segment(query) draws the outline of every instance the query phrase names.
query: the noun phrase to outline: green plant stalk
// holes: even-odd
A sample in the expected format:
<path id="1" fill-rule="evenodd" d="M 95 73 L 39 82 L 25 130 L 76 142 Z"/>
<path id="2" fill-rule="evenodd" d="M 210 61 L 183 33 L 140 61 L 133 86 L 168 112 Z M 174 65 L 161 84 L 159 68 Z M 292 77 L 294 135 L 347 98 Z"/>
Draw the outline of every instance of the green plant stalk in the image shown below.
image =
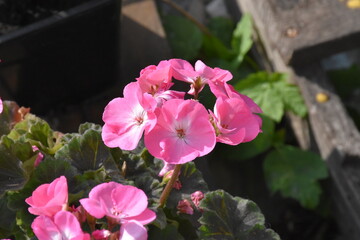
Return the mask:
<path id="1" fill-rule="evenodd" d="M 166 185 L 161 195 L 158 208 L 163 208 L 170 193 L 176 180 L 177 180 L 179 173 L 181 169 L 182 164 L 177 164 L 174 169 L 173 172 L 173 173 L 170 179 Z"/>
<path id="2" fill-rule="evenodd" d="M 186 18 L 188 19 L 196 25 L 203 33 L 207 35 L 211 35 L 211 34 L 208 28 L 204 25 L 198 21 L 191 15 L 186 11 L 178 5 L 170 0 L 162 0 L 162 1 L 170 6 L 176 10 L 180 13 Z"/>

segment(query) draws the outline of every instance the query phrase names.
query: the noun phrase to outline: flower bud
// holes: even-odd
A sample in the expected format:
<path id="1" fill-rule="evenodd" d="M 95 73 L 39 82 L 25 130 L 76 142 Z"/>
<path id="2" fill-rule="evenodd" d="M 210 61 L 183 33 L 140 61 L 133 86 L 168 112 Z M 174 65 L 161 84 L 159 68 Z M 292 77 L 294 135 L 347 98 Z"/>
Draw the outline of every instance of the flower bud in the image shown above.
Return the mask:
<path id="1" fill-rule="evenodd" d="M 186 199 L 182 200 L 181 199 L 178 203 L 177 208 L 180 213 L 183 213 L 191 215 L 195 212 L 194 211 L 192 207 L 190 202 Z"/>
<path id="2" fill-rule="evenodd" d="M 96 230 L 92 232 L 92 237 L 96 240 L 107 240 L 108 238 L 111 234 L 111 232 L 110 231 L 105 229 L 100 229 L 102 230 Z"/>
<path id="3" fill-rule="evenodd" d="M 204 194 L 200 191 L 197 191 L 191 194 L 191 199 L 195 206 L 198 207 L 199 207 L 200 201 L 204 198 Z"/>

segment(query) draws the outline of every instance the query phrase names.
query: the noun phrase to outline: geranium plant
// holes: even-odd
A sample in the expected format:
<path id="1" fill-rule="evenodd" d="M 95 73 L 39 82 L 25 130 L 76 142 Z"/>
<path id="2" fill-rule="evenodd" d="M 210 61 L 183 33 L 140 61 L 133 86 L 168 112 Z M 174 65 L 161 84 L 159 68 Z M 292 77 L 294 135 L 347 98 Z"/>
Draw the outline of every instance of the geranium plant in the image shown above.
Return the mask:
<path id="1" fill-rule="evenodd" d="M 210 191 L 193 161 L 211 152 L 218 142 L 235 145 L 251 141 L 261 133 L 262 118 L 257 114 L 262 111 L 250 98 L 237 92 L 227 81 L 232 80 L 232 74 L 227 70 L 209 67 L 199 60 L 194 65 L 182 59 L 163 60 L 157 65 L 151 65 L 142 70 L 139 77 L 124 88 L 123 96 L 113 99 L 104 109 L 102 126 L 86 122 L 80 126 L 78 133 L 62 133 L 52 130 L 46 121 L 30 113 L 28 109 L 19 107 L 13 102 L 8 101 L 0 102 L 0 136 L 0 208 L 2 215 L 0 222 L 0 237 L 11 239 L 189 239 L 280 239 L 275 232 L 265 227 L 264 217 L 254 202 L 233 196 L 222 190 Z M 201 102 L 201 91 L 207 87 L 216 98 L 213 109 L 207 109 Z M 176 84 L 176 80 L 189 83 L 188 93 L 171 89 Z"/>

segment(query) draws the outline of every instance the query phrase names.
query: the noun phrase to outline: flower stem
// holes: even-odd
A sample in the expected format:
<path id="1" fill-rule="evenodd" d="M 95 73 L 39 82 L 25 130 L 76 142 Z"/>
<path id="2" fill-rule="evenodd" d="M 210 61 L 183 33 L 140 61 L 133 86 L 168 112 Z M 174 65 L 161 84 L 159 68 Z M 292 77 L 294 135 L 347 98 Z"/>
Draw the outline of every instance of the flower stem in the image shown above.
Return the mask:
<path id="1" fill-rule="evenodd" d="M 182 164 L 177 164 L 174 169 L 173 172 L 173 173 L 170 179 L 166 185 L 164 189 L 160 198 L 159 206 L 157 207 L 162 208 L 163 208 L 170 193 L 176 180 L 177 180 L 179 173 L 181 169 Z"/>

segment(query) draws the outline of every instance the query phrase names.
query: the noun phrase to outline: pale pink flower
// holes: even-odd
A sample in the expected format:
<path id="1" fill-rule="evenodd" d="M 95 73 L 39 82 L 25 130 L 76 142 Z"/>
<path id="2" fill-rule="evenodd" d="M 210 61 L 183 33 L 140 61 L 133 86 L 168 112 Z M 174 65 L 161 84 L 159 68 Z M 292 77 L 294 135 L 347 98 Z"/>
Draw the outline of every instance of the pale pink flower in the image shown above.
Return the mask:
<path id="1" fill-rule="evenodd" d="M 148 204 L 148 198 L 142 190 L 135 187 L 114 182 L 109 182 L 98 185 L 91 190 L 88 198 L 81 199 L 80 202 L 88 213 L 96 218 L 101 218 L 106 216 L 116 220 L 120 223 L 124 223 L 131 220 L 135 220 L 145 225 L 153 221 L 156 217 L 155 213 L 151 210 L 147 208 Z"/>
<path id="2" fill-rule="evenodd" d="M 203 88 L 208 82 L 226 82 L 232 79 L 232 75 L 229 71 L 218 68 L 212 68 L 207 66 L 199 59 L 195 64 L 195 69 L 191 64 L 185 60 L 179 59 L 171 59 L 170 62 L 173 69 L 173 77 L 178 80 L 187 82 L 191 84 L 191 88 L 188 93 L 196 96 Z"/>
<path id="3" fill-rule="evenodd" d="M 102 230 L 97 230 L 93 231 L 91 235 L 92 235 L 92 237 L 96 240 L 107 240 L 109 236 L 110 238 L 111 232 L 109 230 L 105 229 L 100 229 Z"/>
<path id="4" fill-rule="evenodd" d="M 158 116 L 158 120 L 156 125 L 149 133 L 145 134 L 145 145 L 152 155 L 171 164 L 182 164 L 193 160 L 198 157 L 205 155 L 212 151 L 216 143 L 216 138 L 214 130 L 209 120 L 209 114 L 203 105 L 196 101 L 192 100 L 187 100 L 173 99 L 164 103 L 164 105 L 159 109 Z"/>
<path id="5" fill-rule="evenodd" d="M 195 212 L 194 211 L 192 207 L 190 202 L 186 199 L 182 200 L 181 200 L 178 202 L 177 209 L 180 213 L 183 213 L 191 215 Z"/>
<path id="6" fill-rule="evenodd" d="M 38 153 L 36 159 L 34 163 L 34 166 L 37 167 L 43 159 L 44 157 L 44 155 L 39 151 L 38 147 L 34 145 L 33 147 L 32 145 L 32 148 L 34 152 L 38 151 Z"/>
<path id="7" fill-rule="evenodd" d="M 51 217 L 55 215 L 58 212 L 65 208 L 66 208 L 68 199 L 68 187 L 66 179 L 63 175 L 49 184 L 43 184 L 41 185 L 33 191 L 32 196 L 29 197 L 24 201 L 32 207 L 27 208 L 31 214 L 38 215 L 43 215 Z"/>
<path id="8" fill-rule="evenodd" d="M 31 226 L 35 235 L 40 240 L 90 240 L 90 236 L 88 233 L 84 233 L 81 228 L 80 224 L 77 219 L 72 213 L 65 211 L 60 211 L 55 214 L 53 218 L 43 215 L 39 216 L 35 218 Z"/>
<path id="9" fill-rule="evenodd" d="M 147 229 L 140 223 L 136 221 L 132 220 L 133 221 L 129 221 L 121 225 L 120 230 L 120 235 L 119 240 L 147 240 L 148 238 Z"/>
<path id="10" fill-rule="evenodd" d="M 157 66 L 153 65 L 148 66 L 140 71 L 140 77 L 136 78 L 142 92 L 150 93 L 152 95 L 160 91 L 165 91 L 169 89 L 173 84 L 171 81 L 172 79 L 172 70 L 170 62 L 166 60 L 160 62 Z"/>
<path id="11" fill-rule="evenodd" d="M 214 108 L 214 113 L 211 112 L 212 117 L 217 136 L 217 141 L 220 142 L 231 145 L 236 145 L 243 142 L 247 142 L 252 140 L 259 134 L 260 130 L 260 126 L 256 115 L 252 113 L 245 101 L 240 98 L 230 98 L 224 99 L 219 97 L 216 101 Z"/>
<path id="12" fill-rule="evenodd" d="M 2 113 L 3 109 L 3 103 L 1 97 L 0 99 L 0 113 Z"/>
<path id="13" fill-rule="evenodd" d="M 200 201 L 204 198 L 204 194 L 200 191 L 197 191 L 191 194 L 191 199 L 195 206 L 198 207 L 199 207 Z"/>
<path id="14" fill-rule="evenodd" d="M 131 150 L 135 149 L 144 131 L 148 131 L 156 124 L 156 116 L 153 112 L 157 104 L 154 98 L 149 93 L 143 93 L 136 82 L 132 82 L 124 88 L 124 98 L 116 98 L 109 102 L 109 103 L 105 108 L 103 115 L 103 120 L 105 123 L 102 130 L 102 138 L 105 144 L 109 147 L 118 147 L 125 150 Z"/>

